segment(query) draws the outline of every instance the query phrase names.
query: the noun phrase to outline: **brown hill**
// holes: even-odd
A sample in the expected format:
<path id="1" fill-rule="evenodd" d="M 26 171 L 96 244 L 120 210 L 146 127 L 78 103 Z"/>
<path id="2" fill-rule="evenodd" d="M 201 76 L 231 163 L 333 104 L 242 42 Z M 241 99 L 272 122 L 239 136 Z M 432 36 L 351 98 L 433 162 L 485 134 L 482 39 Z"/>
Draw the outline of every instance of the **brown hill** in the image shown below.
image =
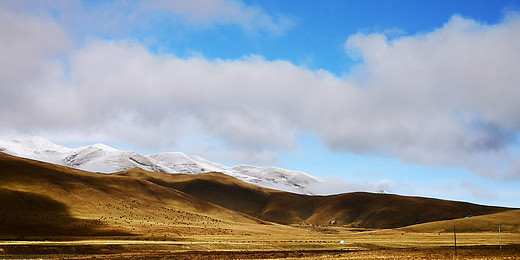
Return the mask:
<path id="1" fill-rule="evenodd" d="M 360 192 L 329 196 L 309 196 L 289 193 L 267 189 L 244 183 L 227 175 L 216 173 L 193 175 L 174 175 L 162 173 L 151 173 L 136 168 L 125 172 L 117 173 L 121 176 L 130 176 L 155 183 L 162 186 L 176 189 L 192 195 L 206 201 L 256 217 L 266 220 L 286 224 L 293 224 L 298 223 L 318 225 L 331 225 L 370 228 L 394 228 L 435 221 L 453 219 L 496 213 L 511 210 L 507 208 L 485 206 L 468 203 L 417 197 L 411 197 L 387 194 L 377 194 Z"/>
<path id="2" fill-rule="evenodd" d="M 51 164 L 0 154 L 0 237 L 15 238 L 30 236 L 103 236 L 136 235 L 150 237 L 231 234 L 235 235 L 268 234 L 287 231 L 302 232 L 273 223 L 327 225 L 372 228 L 393 228 L 428 222 L 503 212 L 510 209 L 442 200 L 383 194 L 352 193 L 330 196 L 308 196 L 272 190 L 245 183 L 224 174 L 216 173 L 193 175 L 175 175 L 151 172 L 135 169 L 111 175 L 86 172 Z"/>
<path id="3" fill-rule="evenodd" d="M 93 236 L 144 235 L 148 236 L 194 234 L 216 234 L 230 232 L 240 232 L 247 230 L 247 226 L 265 222 L 248 215 L 230 210 L 205 201 L 175 189 L 162 186 L 137 178 L 86 172 L 51 164 L 15 157 L 0 153 L 0 216 L 0 236 L 14 238 L 29 236 Z"/>
<path id="4" fill-rule="evenodd" d="M 511 210 L 498 213 L 479 216 L 468 216 L 465 218 L 432 222 L 420 224 L 402 228 L 402 230 L 416 232 L 441 232 L 453 232 L 453 228 L 456 227 L 456 232 L 497 232 L 499 224 L 502 232 L 512 232 L 516 233 L 520 232 L 520 210 Z"/>

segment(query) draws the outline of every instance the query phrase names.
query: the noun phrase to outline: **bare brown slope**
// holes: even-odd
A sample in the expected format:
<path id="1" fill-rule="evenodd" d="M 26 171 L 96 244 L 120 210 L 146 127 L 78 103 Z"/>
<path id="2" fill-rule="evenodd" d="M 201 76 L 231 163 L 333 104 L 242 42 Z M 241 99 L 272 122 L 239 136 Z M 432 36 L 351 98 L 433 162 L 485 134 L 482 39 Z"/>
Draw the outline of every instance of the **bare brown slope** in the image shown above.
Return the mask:
<path id="1" fill-rule="evenodd" d="M 210 173 L 193 175 L 185 174 L 173 174 L 150 172 L 137 168 L 116 174 L 122 176 L 130 176 L 143 179 L 166 187 L 174 188 L 209 202 L 262 219 L 283 224 L 291 224 L 304 222 L 307 218 L 311 216 L 315 207 L 322 198 L 302 195 L 278 191 L 261 187 L 246 183 L 227 175 L 220 173 Z"/>
<path id="2" fill-rule="evenodd" d="M 177 190 L 155 184 L 145 180 L 129 177 L 85 172 L 60 166 L 15 157 L 0 153 L 0 201 L 2 201 L 0 220 L 1 235 L 19 236 L 24 235 L 103 235 L 138 234 L 143 235 L 172 234 L 212 234 L 232 232 L 228 229 L 221 228 L 221 223 L 254 224 L 260 221 L 249 216 L 226 209 Z M 35 230 L 35 225 L 41 228 Z"/>
<path id="3" fill-rule="evenodd" d="M 207 201 L 266 220 L 285 224 L 304 223 L 318 225 L 334 225 L 370 228 L 394 228 L 435 221 L 462 218 L 470 215 L 475 216 L 501 212 L 511 209 L 505 208 L 477 205 L 468 203 L 416 197 L 410 197 L 387 194 L 377 194 L 360 192 L 329 196 L 309 196 L 271 190 L 244 183 L 232 177 L 217 173 L 213 173 L 197 175 L 173 175 L 162 173 L 152 173 L 141 170 L 130 170 L 119 175 L 132 176 L 150 181 L 163 186 L 177 189 Z"/>
<path id="4" fill-rule="evenodd" d="M 412 197 L 387 194 L 357 193 L 349 193 L 327 197 L 321 202 L 315 210 L 315 214 L 308 220 L 311 222 L 318 222 L 323 223 L 323 221 L 335 222 L 341 225 L 349 225 L 355 227 L 384 228 L 394 228 L 435 221 L 462 218 L 470 215 L 474 216 L 490 214 L 505 211 L 510 209 L 498 207 L 485 206 L 468 203 L 418 197 Z"/>
<path id="5" fill-rule="evenodd" d="M 136 168 L 116 174 L 120 176 L 129 176 L 143 179 L 162 186 L 177 189 L 201 199 L 218 205 L 253 216 L 258 217 L 261 215 L 263 207 L 269 202 L 269 198 L 272 191 L 270 190 L 242 182 L 230 176 L 219 173 L 214 173 L 194 175 L 181 174 L 153 173 L 137 168 Z"/>
<path id="6" fill-rule="evenodd" d="M 108 175 L 85 172 L 68 168 L 0 154 L 0 188 L 11 191 L 29 193 L 43 201 L 48 198 L 55 202 L 66 206 L 66 210 L 73 218 L 91 220 L 100 220 L 106 227 L 143 234 L 146 224 L 172 227 L 168 232 L 196 232 L 188 227 L 197 226 L 197 230 L 207 235 L 224 231 L 218 224 L 209 233 L 204 230 L 208 223 L 205 218 L 241 223 L 259 224 L 261 221 L 253 217 L 284 224 L 304 223 L 319 225 L 335 225 L 371 228 L 393 228 L 428 222 L 489 214 L 509 210 L 505 208 L 483 206 L 459 202 L 384 194 L 352 193 L 330 196 L 307 196 L 266 189 L 242 182 L 229 176 L 217 173 L 194 175 L 176 175 L 149 172 L 139 169 L 134 169 L 117 174 Z M 182 222 L 188 219 L 193 222 Z"/>
<path id="7" fill-rule="evenodd" d="M 470 217 L 451 220 L 438 221 L 420 224 L 402 228 L 402 230 L 416 232 L 440 232 L 453 232 L 453 228 L 456 227 L 456 232 L 481 232 L 485 231 L 490 232 L 496 232 L 500 223 L 501 232 L 512 232 L 516 233 L 520 232 L 520 210 L 511 210 L 498 213 L 479 216 L 472 216 Z"/>

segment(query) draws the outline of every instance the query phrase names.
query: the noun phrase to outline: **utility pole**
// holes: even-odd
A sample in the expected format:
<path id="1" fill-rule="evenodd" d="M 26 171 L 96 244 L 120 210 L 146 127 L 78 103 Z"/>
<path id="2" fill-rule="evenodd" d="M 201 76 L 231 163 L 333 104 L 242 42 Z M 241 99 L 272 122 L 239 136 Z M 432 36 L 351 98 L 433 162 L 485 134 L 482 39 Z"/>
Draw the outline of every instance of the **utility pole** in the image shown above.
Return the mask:
<path id="1" fill-rule="evenodd" d="M 456 234 L 456 230 L 455 225 L 453 229 L 454 233 L 454 240 L 455 252 L 456 257 L 457 255 L 457 247 Z"/>
<path id="2" fill-rule="evenodd" d="M 499 236 L 499 248 L 502 249 L 502 243 L 501 228 L 501 224 L 500 222 L 498 226 Z"/>

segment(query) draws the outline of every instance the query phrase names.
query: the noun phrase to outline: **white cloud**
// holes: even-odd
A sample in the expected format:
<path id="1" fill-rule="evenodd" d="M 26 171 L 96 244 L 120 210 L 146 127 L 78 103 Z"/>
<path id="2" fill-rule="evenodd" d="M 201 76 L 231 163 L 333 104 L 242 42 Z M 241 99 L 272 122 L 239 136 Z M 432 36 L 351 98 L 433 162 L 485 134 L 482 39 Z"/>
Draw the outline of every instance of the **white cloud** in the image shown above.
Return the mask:
<path id="1" fill-rule="evenodd" d="M 509 168 L 507 169 L 506 176 L 504 176 L 508 179 L 519 179 L 520 173 L 520 157 L 516 157 L 511 163 Z"/>
<path id="2" fill-rule="evenodd" d="M 501 174 L 502 168 L 510 162 L 511 150 L 516 150 L 514 136 L 519 129 L 518 118 L 520 94 L 518 87 L 520 76 L 515 69 L 519 66 L 520 54 L 517 50 L 520 42 L 520 19 L 510 19 L 496 25 L 485 25 L 459 16 L 455 16 L 442 27 L 430 33 L 397 38 L 389 42 L 383 34 L 358 34 L 350 36 L 346 44 L 349 51 L 354 51 L 363 57 L 364 63 L 358 70 L 364 74 L 364 82 L 358 83 L 363 90 L 365 104 L 363 116 L 346 115 L 345 126 L 336 134 L 325 135 L 331 143 L 347 150 L 382 152 L 417 162 L 438 165 L 458 165 L 483 174 Z"/>
<path id="3" fill-rule="evenodd" d="M 139 43 L 130 41 L 89 40 L 77 50 L 55 53 L 70 45 L 70 41 L 63 29 L 51 20 L 0 10 L 0 31 L 9 38 L 0 42 L 1 59 L 0 86 L 2 93 L 0 107 L 3 132 L 27 134 L 52 133 L 57 136 L 44 136 L 57 141 L 80 132 L 86 137 L 129 143 L 142 147 L 164 150 L 185 147 L 196 139 L 215 140 L 216 146 L 229 149 L 228 156 L 248 155 L 251 161 L 271 160 L 275 150 L 296 149 L 298 145 L 297 133 L 312 133 L 325 140 L 331 148 L 349 152 L 382 154 L 424 164 L 446 166 L 461 166 L 483 175 L 518 178 L 516 171 L 506 171 L 511 162 L 517 160 L 514 134 L 520 130 L 520 94 L 518 90 L 520 59 L 520 19 L 511 18 L 497 25 L 486 25 L 456 16 L 441 28 L 426 34 L 398 37 L 390 41 L 382 34 L 359 34 L 348 37 L 347 47 L 358 52 L 365 62 L 348 80 L 336 77 L 326 71 L 312 71 L 281 60 L 269 61 L 253 55 L 234 60 L 211 60 L 201 57 L 183 59 L 170 55 L 152 53 Z M 249 8 L 237 2 L 216 2 L 236 11 L 248 13 Z M 203 11 L 189 19 L 214 19 Z M 197 148 L 211 154 L 211 144 Z M 252 22 L 247 17 L 234 22 Z M 219 11 L 218 17 L 229 11 Z"/>
<path id="4" fill-rule="evenodd" d="M 40 93 L 49 91 L 63 84 L 63 65 L 59 59 L 62 55 L 66 55 L 71 43 L 61 27 L 49 19 L 21 14 L 15 14 L 0 7 L 0 34 L 3 38 L 0 42 L 0 91 L 0 102 L 3 111 L 0 115 L 3 129 L 16 126 L 33 111 L 34 105 L 42 100 L 34 99 Z"/>
<path id="5" fill-rule="evenodd" d="M 294 23 L 290 18 L 282 16 L 276 17 L 267 13 L 261 8 L 257 6 L 249 6 L 240 1 L 232 0 L 192 0 L 180 1 L 154 0 L 152 1 L 145 1 L 144 4 L 151 8 L 158 10 L 167 11 L 180 16 L 189 22 L 207 24 L 215 23 L 220 24 L 237 24 L 241 26 L 245 29 L 252 32 L 265 31 L 276 34 L 281 34 L 292 27 Z"/>
<path id="6" fill-rule="evenodd" d="M 160 0 L 141 0 L 129 1 L 125 0 L 103 1 L 62 0 L 50 1 L 25 0 L 6 0 L 1 2 L 0 6 L 15 12 L 43 16 L 52 14 L 53 18 L 62 25 L 71 37 L 82 43 L 85 36 L 89 37 L 93 35 L 113 39 L 122 39 L 129 35 L 139 34 L 143 31 L 155 31 L 159 29 L 170 34 L 174 31 L 181 36 L 187 31 L 179 32 L 179 28 L 187 25 L 192 28 L 196 27 L 205 29 L 220 26 L 236 25 L 251 34 L 265 34 L 278 36 L 283 34 L 295 26 L 295 20 L 282 14 L 272 14 L 258 6 L 248 5 L 239 0 L 178 0 L 174 1 Z M 157 41 L 150 34 L 147 40 L 152 42 Z"/>
<path id="7" fill-rule="evenodd" d="M 141 45 L 125 42 L 115 42 L 95 41 L 75 55 L 71 64 L 72 69 L 70 73 L 77 92 L 81 98 L 82 111 L 87 112 L 83 118 L 91 124 L 112 122 L 125 115 L 132 114 L 130 119 L 125 119 L 130 125 L 165 127 L 178 134 L 185 128 L 191 129 L 187 135 L 215 135 L 227 140 L 236 146 L 256 148 L 286 148 L 295 145 L 293 123 L 287 119 L 300 117 L 295 110 L 298 106 L 298 89 L 303 88 L 310 83 L 315 85 L 319 83 L 315 78 L 313 83 L 304 81 L 314 77 L 312 72 L 299 69 L 286 62 L 270 62 L 254 57 L 247 57 L 242 60 L 227 61 L 221 60 L 210 61 L 203 58 L 193 58 L 185 60 L 170 56 L 156 56 L 147 52 Z M 293 95 L 295 101 L 288 100 L 287 94 Z"/>

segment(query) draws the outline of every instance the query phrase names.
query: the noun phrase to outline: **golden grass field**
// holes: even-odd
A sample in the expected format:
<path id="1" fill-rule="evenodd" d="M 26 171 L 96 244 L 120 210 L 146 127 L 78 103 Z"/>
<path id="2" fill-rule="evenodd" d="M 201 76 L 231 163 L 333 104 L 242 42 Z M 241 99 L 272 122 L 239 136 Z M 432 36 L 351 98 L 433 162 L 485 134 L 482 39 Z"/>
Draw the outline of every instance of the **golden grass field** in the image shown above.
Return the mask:
<path id="1" fill-rule="evenodd" d="M 4 241 L 0 244 L 1 252 L 7 256 L 24 258 L 28 257 L 58 257 L 74 259 L 112 259 L 116 258 L 125 259 L 163 259 L 167 258 L 186 259 L 289 259 L 293 258 L 304 259 L 463 259 L 516 259 L 520 257 L 519 235 L 510 233 L 503 234 L 503 250 L 498 248 L 498 235 L 491 233 L 465 233 L 457 236 L 458 247 L 456 256 L 453 244 L 453 234 L 411 233 L 406 233 L 390 230 L 363 232 L 341 231 L 336 234 L 324 234 L 320 232 L 302 232 L 297 228 L 284 234 L 253 237 L 235 236 L 237 235 L 189 236 L 179 240 L 169 237 L 158 239 L 123 237 L 93 237 L 88 240 L 84 238 L 73 238 L 69 241 Z M 339 238 L 347 241 L 345 245 L 339 245 Z"/>
<path id="2" fill-rule="evenodd" d="M 360 211 L 358 224 L 330 224 L 330 219 L 344 215 L 324 211 L 324 206 L 335 205 L 337 211 L 339 206 L 345 204 L 352 214 L 352 203 L 340 202 L 354 197 L 312 198 L 313 207 L 307 206 L 304 197 L 263 189 L 219 174 L 199 175 L 209 186 L 192 185 L 194 176 L 175 176 L 150 173 L 136 170 L 110 175 L 91 173 L 0 154 L 0 254 L 0 258 L 122 259 L 504 259 L 520 259 L 520 210 L 498 208 L 397 196 L 384 197 L 398 204 L 404 199 L 407 206 L 417 200 L 421 205 L 427 202 L 441 210 L 466 215 L 469 209 L 482 215 L 406 226 L 381 229 L 371 227 L 381 215 Z M 270 220 L 285 207 L 293 207 L 292 215 L 280 217 L 279 223 Z M 498 223 L 501 223 L 503 248 L 499 249 Z M 457 250 L 455 253 L 453 227 L 457 229 Z M 292 199 L 298 207 L 287 205 Z M 380 218 L 385 225 L 393 222 Z M 146 180 L 151 176 L 156 176 L 155 181 Z M 296 221 L 282 224 L 288 218 Z M 256 202 L 247 204 L 248 198 Z M 360 223 L 366 223 L 366 227 L 359 227 Z M 408 216 L 400 221 L 410 221 Z M 338 244 L 343 239 L 346 244 Z"/>

